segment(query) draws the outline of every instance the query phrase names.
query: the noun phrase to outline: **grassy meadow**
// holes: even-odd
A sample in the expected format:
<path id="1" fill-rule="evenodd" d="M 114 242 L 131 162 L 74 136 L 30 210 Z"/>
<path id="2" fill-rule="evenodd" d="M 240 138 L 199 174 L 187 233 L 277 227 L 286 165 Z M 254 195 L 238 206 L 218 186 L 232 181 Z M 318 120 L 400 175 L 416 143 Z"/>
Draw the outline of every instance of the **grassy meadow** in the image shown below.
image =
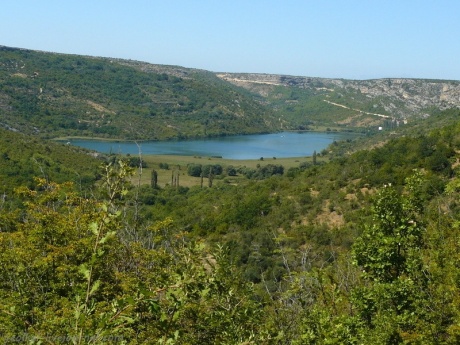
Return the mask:
<path id="1" fill-rule="evenodd" d="M 256 169 L 258 166 L 262 166 L 270 164 L 282 165 L 286 172 L 289 168 L 298 167 L 301 162 L 312 162 L 312 157 L 273 158 L 275 157 L 253 160 L 235 160 L 211 157 L 189 156 L 167 155 L 142 155 L 142 159 L 146 162 L 147 167 L 142 169 L 142 172 L 139 168 L 137 173 L 134 177 L 132 181 L 134 185 L 141 184 L 151 184 L 151 174 L 153 169 L 157 171 L 158 177 L 158 187 L 164 187 L 171 184 L 172 180 L 172 174 L 179 171 L 179 185 L 186 187 L 199 186 L 201 183 L 201 178 L 187 175 L 187 168 L 188 164 L 199 164 L 203 165 L 212 164 L 218 164 L 222 166 L 224 171 L 223 175 L 214 177 L 214 184 L 221 180 L 225 183 L 237 183 L 241 179 L 246 178 L 239 174 L 236 176 L 227 176 L 225 173 L 227 166 L 232 166 L 236 168 L 243 167 Z M 164 169 L 160 168 L 160 163 L 168 165 L 168 169 Z M 207 177 L 203 182 L 203 186 L 207 186 Z"/>

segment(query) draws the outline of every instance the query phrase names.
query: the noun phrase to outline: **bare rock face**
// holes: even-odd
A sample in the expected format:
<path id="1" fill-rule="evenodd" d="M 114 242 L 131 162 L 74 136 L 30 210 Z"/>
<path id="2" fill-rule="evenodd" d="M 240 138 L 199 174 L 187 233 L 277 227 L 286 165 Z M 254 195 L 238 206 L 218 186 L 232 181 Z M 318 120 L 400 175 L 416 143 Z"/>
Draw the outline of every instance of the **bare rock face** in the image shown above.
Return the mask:
<path id="1" fill-rule="evenodd" d="M 279 86 L 308 89 L 312 89 L 326 93 L 339 92 L 352 99 L 364 99 L 375 102 L 376 106 L 384 109 L 391 116 L 399 118 L 406 118 L 414 116 L 424 116 L 427 109 L 435 107 L 442 110 L 449 108 L 460 108 L 460 81 L 431 80 L 398 78 L 393 79 L 355 80 L 321 78 L 263 74 L 247 74 L 221 73 L 217 77 L 239 86 L 244 87 L 263 96 L 267 95 L 267 87 Z"/>
<path id="2" fill-rule="evenodd" d="M 436 81 L 413 79 L 377 79 L 379 80 L 357 81 L 351 81 L 347 82 L 347 87 L 358 91 L 372 98 L 385 97 L 393 101 L 388 104 L 384 104 L 384 108 L 389 112 L 396 113 L 395 115 L 404 115 L 398 112 L 398 108 L 393 108 L 395 102 L 401 102 L 406 106 L 404 107 L 412 113 L 416 113 L 422 111 L 427 108 L 434 107 L 442 109 L 460 106 L 460 82 Z"/>

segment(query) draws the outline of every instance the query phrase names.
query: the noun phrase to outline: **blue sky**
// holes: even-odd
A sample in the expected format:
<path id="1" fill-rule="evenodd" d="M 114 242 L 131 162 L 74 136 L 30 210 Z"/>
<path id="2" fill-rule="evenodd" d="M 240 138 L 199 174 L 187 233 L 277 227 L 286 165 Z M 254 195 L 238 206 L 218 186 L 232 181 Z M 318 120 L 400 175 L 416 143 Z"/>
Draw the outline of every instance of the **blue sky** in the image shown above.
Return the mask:
<path id="1" fill-rule="evenodd" d="M 150 0 L 3 0 L 0 13 L 0 45 L 65 53 L 124 58 L 157 63 L 204 69 L 217 72 L 244 72 L 267 73 L 320 77 L 362 79 L 394 77 L 428 78 L 460 80 L 460 1 L 456 0 L 302 0 Z"/>

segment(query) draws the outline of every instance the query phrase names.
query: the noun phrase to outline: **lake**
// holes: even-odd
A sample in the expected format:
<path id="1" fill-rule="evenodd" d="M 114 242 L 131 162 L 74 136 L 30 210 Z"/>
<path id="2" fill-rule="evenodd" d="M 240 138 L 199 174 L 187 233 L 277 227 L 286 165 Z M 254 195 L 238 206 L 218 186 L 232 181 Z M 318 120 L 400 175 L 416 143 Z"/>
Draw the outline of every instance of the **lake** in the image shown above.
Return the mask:
<path id="1" fill-rule="evenodd" d="M 273 157 L 280 158 L 312 156 L 314 151 L 319 153 L 334 141 L 338 141 L 356 137 L 356 134 L 333 132 L 320 133 L 316 132 L 282 132 L 280 133 L 249 135 L 242 135 L 195 140 L 175 141 L 144 141 L 139 143 L 142 154 L 165 155 L 202 156 L 206 157 L 217 156 L 227 159 L 234 159 L 238 160 L 249 159 L 269 158 Z M 104 153 L 139 154 L 139 147 L 133 142 L 110 141 L 75 139 L 67 141 L 73 145 L 82 147 Z"/>

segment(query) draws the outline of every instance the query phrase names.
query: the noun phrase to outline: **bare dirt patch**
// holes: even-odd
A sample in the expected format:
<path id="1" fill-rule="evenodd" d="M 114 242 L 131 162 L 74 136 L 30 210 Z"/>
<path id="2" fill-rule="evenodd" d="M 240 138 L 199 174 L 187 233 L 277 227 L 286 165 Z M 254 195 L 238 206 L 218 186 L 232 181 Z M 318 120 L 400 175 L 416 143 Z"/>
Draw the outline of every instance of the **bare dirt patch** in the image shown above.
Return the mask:
<path id="1" fill-rule="evenodd" d="M 97 111 L 102 112 L 113 114 L 115 114 L 116 113 L 106 108 L 101 105 L 89 100 L 85 101 L 94 109 Z"/>

